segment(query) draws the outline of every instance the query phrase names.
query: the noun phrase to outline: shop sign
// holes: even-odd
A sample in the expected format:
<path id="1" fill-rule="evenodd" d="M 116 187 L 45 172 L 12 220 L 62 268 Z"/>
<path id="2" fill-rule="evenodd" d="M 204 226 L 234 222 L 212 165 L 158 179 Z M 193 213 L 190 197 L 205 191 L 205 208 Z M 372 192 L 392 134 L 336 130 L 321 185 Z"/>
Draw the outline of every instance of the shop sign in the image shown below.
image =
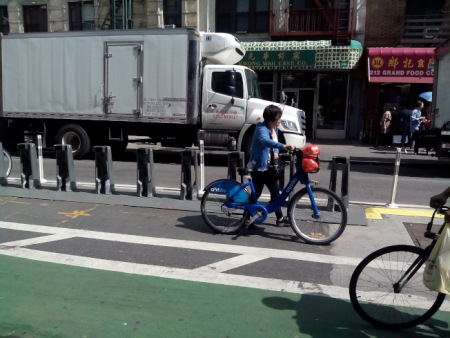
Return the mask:
<path id="1" fill-rule="evenodd" d="M 300 42 L 296 41 L 276 42 L 271 41 L 267 42 L 243 42 L 242 44 L 246 52 L 244 57 L 239 64 L 257 70 L 336 70 L 353 69 L 356 65 L 362 54 L 362 47 L 359 42 L 354 41 L 348 46 L 333 46 L 329 40 L 321 40 L 319 41 L 306 41 Z"/>
<path id="2" fill-rule="evenodd" d="M 369 82 L 384 82 L 407 83 L 433 83 L 434 48 L 369 48 L 368 70 L 369 74 Z"/>

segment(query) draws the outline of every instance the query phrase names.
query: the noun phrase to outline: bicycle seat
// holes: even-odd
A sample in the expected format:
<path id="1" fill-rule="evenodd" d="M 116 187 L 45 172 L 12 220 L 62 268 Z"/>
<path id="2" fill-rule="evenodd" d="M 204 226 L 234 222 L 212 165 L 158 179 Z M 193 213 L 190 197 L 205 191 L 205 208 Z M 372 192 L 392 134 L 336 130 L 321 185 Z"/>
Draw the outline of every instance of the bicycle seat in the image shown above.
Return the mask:
<path id="1" fill-rule="evenodd" d="M 242 176 L 247 175 L 251 173 L 251 169 L 250 169 L 246 167 L 239 167 L 238 169 L 237 167 L 237 172 Z"/>

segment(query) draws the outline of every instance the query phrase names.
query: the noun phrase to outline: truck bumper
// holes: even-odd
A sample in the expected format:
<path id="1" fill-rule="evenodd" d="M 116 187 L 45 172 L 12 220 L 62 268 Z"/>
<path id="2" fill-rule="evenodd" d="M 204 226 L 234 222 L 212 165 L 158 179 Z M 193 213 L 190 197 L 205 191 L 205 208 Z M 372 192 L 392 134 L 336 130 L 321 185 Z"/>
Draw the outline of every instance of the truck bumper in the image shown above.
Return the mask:
<path id="1" fill-rule="evenodd" d="M 290 133 L 286 133 L 285 131 L 284 135 L 286 142 L 286 144 L 290 144 L 296 147 L 296 148 L 303 149 L 306 145 L 306 137 L 302 135 L 298 134 Z"/>

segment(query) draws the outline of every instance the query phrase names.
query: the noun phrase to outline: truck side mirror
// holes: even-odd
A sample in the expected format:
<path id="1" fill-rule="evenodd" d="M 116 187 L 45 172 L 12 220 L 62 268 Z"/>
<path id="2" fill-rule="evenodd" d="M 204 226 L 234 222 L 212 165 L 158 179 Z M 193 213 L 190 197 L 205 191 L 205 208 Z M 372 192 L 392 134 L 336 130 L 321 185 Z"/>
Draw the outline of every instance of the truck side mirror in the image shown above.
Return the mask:
<path id="1" fill-rule="evenodd" d="M 226 71 L 227 77 L 226 76 L 227 82 L 227 94 L 231 96 L 234 96 L 236 92 L 236 71 L 234 70 L 228 70 Z"/>
<path id="2" fill-rule="evenodd" d="M 234 104 L 234 97 L 236 93 L 236 72 L 233 68 L 233 70 L 228 70 L 226 71 L 227 77 L 227 94 L 231 96 L 232 96 L 232 98 L 231 103 Z"/>

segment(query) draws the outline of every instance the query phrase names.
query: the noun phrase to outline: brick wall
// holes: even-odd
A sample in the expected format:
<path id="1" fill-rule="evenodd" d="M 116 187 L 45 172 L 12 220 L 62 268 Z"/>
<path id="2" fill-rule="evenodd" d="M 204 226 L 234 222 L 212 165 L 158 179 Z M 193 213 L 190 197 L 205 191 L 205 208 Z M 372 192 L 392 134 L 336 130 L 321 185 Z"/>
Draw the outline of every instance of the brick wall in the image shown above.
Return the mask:
<path id="1" fill-rule="evenodd" d="M 402 23 L 405 13 L 406 0 L 367 0 L 366 7 L 365 45 L 365 47 L 396 47 L 400 41 L 402 27 Z"/>

